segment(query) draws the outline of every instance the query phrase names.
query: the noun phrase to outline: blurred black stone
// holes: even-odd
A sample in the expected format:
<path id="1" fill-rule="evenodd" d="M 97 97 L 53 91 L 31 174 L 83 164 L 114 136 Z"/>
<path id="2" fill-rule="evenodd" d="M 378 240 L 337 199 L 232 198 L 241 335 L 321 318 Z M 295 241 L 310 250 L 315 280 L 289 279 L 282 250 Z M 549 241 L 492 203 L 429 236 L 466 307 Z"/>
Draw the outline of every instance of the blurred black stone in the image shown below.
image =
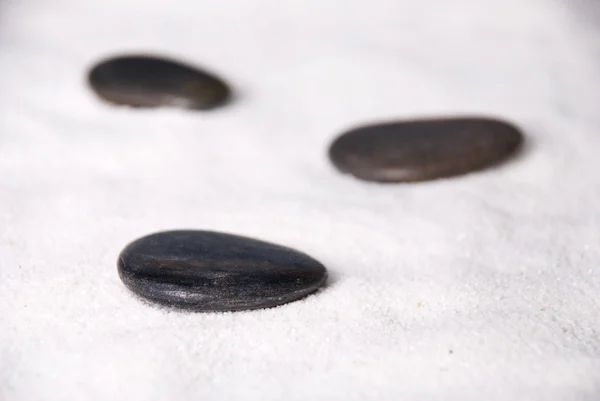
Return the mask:
<path id="1" fill-rule="evenodd" d="M 174 60 L 149 56 L 131 55 L 107 59 L 94 66 L 89 73 L 88 80 L 91 87 L 99 97 L 110 103 L 135 107 L 178 107 L 196 110 L 208 110 L 225 104 L 231 98 L 231 90 L 225 82 L 216 76 L 201 70 Z"/>
<path id="2" fill-rule="evenodd" d="M 330 160 L 342 172 L 351 174 L 363 180 L 383 182 L 414 182 L 458 175 L 485 168 L 504 160 L 519 148 L 523 140 L 523 135 L 517 128 L 507 122 L 486 118 L 447 118 L 445 119 L 428 119 L 392 122 L 362 126 L 351 130 L 339 136 L 331 145 L 329 151 Z"/>

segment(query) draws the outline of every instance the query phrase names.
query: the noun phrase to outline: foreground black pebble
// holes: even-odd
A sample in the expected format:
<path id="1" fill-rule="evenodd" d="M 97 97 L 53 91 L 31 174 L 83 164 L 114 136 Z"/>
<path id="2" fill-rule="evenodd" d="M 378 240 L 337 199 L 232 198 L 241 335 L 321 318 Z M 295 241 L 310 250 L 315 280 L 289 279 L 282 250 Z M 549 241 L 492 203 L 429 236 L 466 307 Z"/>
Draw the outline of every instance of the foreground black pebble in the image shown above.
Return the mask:
<path id="1" fill-rule="evenodd" d="M 519 149 L 523 141 L 523 136 L 519 129 L 505 121 L 488 118 L 440 118 L 392 122 L 362 126 L 351 130 L 339 136 L 330 146 L 329 155 L 331 162 L 342 172 L 351 174 L 360 179 L 381 182 L 410 182 L 423 181 L 464 174 L 491 166 L 502 161 Z"/>
<path id="2" fill-rule="evenodd" d="M 136 107 L 177 107 L 198 110 L 207 110 L 221 106 L 228 102 L 231 96 L 231 91 L 229 87 L 223 80 L 212 74 L 174 60 L 150 56 L 132 55 L 112 58 L 102 61 L 91 69 L 88 76 L 89 85 L 100 98 L 112 104 Z"/>
<path id="3" fill-rule="evenodd" d="M 133 292 L 145 299 L 162 305 L 196 311 L 237 311 L 272 307 L 297 300 L 315 291 L 325 283 L 327 275 L 325 266 L 307 255 L 289 248 L 249 238 L 222 233 L 207 231 L 180 230 L 156 233 L 139 239 L 127 246 L 119 256 L 118 269 L 121 280 Z"/>

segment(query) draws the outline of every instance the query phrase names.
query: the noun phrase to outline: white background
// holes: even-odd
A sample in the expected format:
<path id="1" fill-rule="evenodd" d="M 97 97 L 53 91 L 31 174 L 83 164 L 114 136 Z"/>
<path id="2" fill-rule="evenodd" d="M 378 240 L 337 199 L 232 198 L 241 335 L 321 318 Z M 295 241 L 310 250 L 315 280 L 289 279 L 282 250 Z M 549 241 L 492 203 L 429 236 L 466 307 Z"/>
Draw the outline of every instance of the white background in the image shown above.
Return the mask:
<path id="1" fill-rule="evenodd" d="M 600 394 L 600 18 L 593 1 L 573 0 L 181 0 L 2 0 L 0 31 L 0 400 L 8 400 L 414 400 L 599 400 Z M 197 314 L 168 312 L 139 303 L 123 286 L 116 273 L 116 256 L 128 242 L 155 231 L 178 228 L 211 229 L 247 235 L 297 248 L 320 260 L 330 270 L 329 286 L 312 297 L 274 309 L 241 313 Z M 338 133 L 361 122 L 454 114 L 483 114 L 505 118 L 521 126 L 528 136 L 522 155 L 500 167 L 458 178 L 408 185 L 372 185 L 337 173 L 326 159 L 327 146 Z M 118 108 L 101 103 L 86 86 L 86 70 L 101 58 L 128 51 L 157 53 L 182 59 L 221 74 L 235 87 L 239 97 L 229 107 L 206 113 Z"/>

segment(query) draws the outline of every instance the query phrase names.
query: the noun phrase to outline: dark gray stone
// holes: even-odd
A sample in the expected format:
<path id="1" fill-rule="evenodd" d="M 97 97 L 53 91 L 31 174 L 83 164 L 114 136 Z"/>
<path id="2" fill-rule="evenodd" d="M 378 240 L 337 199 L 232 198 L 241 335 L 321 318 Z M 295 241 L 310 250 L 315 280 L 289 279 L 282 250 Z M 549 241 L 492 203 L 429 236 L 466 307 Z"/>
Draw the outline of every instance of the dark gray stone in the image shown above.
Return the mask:
<path id="1" fill-rule="evenodd" d="M 100 98 L 110 103 L 135 107 L 159 107 L 163 106 L 202 110 L 211 109 L 222 105 L 227 102 L 230 97 L 231 91 L 227 84 L 219 78 L 209 73 L 174 60 L 149 56 L 132 55 L 117 57 L 105 60 L 94 66 L 89 73 L 88 80 L 91 87 Z"/>
<path id="2" fill-rule="evenodd" d="M 156 233 L 139 239 L 127 246 L 119 256 L 118 269 L 121 280 L 131 291 L 145 299 L 162 305 L 197 311 L 231 311 L 267 308 L 294 301 L 315 291 L 325 283 L 327 274 L 323 265 L 307 255 L 285 247 L 249 238 L 216 232 L 182 230 Z"/>
<path id="3" fill-rule="evenodd" d="M 493 165 L 507 158 L 519 148 L 523 140 L 523 135 L 516 127 L 504 121 L 487 118 L 447 118 L 443 119 L 428 119 L 393 122 L 363 126 L 351 130 L 339 136 L 331 145 L 329 151 L 330 160 L 342 172 L 351 174 L 363 180 L 383 182 L 407 182 L 422 181 L 464 174 Z"/>

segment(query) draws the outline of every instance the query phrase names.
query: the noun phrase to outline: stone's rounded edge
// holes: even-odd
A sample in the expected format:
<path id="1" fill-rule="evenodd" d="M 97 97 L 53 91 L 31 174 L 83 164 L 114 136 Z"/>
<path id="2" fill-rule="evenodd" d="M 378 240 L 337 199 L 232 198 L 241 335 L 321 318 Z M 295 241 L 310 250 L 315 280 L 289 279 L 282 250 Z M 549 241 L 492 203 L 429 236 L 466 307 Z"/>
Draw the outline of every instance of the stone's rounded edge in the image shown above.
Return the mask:
<path id="1" fill-rule="evenodd" d="M 329 145 L 327 155 L 332 165 L 342 174 L 350 175 L 360 180 L 382 184 L 415 183 L 445 179 L 478 172 L 501 164 L 517 154 L 522 148 L 526 139 L 522 130 L 515 124 L 501 117 L 464 115 L 459 117 L 452 117 L 444 116 L 428 118 L 419 118 L 403 120 L 389 120 L 378 123 L 372 122 L 362 125 L 356 125 L 347 129 L 333 139 Z M 354 140 L 354 135 L 364 135 L 366 131 L 380 127 L 404 124 L 435 123 L 443 124 L 449 122 L 464 122 L 492 124 L 509 139 L 503 142 L 504 150 L 498 153 L 495 158 L 491 157 L 468 166 L 462 164 L 453 169 L 448 169 L 443 173 L 436 171 L 431 171 L 425 174 L 416 173 L 408 168 L 398 168 L 385 171 L 377 167 L 371 168 L 366 167 L 360 168 L 354 168 L 348 167 L 339 154 L 347 144 L 347 141 Z"/>
<path id="2" fill-rule="evenodd" d="M 294 294 L 294 296 L 285 298 L 273 298 L 272 302 L 238 303 L 224 307 L 215 302 L 207 303 L 183 303 L 179 300 L 175 298 L 163 297 L 151 297 L 140 294 L 134 287 L 126 286 L 130 293 L 141 302 L 149 306 L 162 308 L 170 311 L 179 312 L 211 313 L 218 312 L 240 312 L 275 308 L 290 303 L 301 300 L 319 291 L 326 282 L 327 275 L 321 281 L 319 285 L 305 291 Z"/>
<path id="3" fill-rule="evenodd" d="M 111 87 L 106 87 L 104 75 L 111 72 L 105 70 L 110 69 L 113 63 L 125 60 L 130 56 L 115 56 L 103 59 L 88 68 L 87 79 L 87 85 L 100 101 L 104 102 L 113 106 L 120 106 L 138 109 L 163 107 L 161 103 L 154 101 L 149 101 L 143 89 L 132 87 L 124 91 Z"/>
<path id="4" fill-rule="evenodd" d="M 152 281 L 135 278 L 135 274 L 129 270 L 125 261 L 128 252 L 138 244 L 157 235 L 173 233 L 181 233 L 196 232 L 200 230 L 172 230 L 152 233 L 137 239 L 128 244 L 119 254 L 117 266 L 119 276 L 124 285 L 137 299 L 150 306 L 157 306 L 175 311 L 202 312 L 228 312 L 245 311 L 272 308 L 302 299 L 314 293 L 327 283 L 328 271 L 324 265 L 307 254 L 288 247 L 248 237 L 213 231 L 202 231 L 202 232 L 236 237 L 276 247 L 303 257 L 310 261 L 320 272 L 319 278 L 309 285 L 295 291 L 290 291 L 283 295 L 250 299 L 233 299 L 226 306 L 221 298 L 203 294 L 200 287 L 182 286 L 171 284 L 156 285 L 155 282 L 148 286 L 143 285 L 144 281 Z M 182 296 L 183 290 L 187 290 L 189 295 L 189 289 L 194 289 L 196 297 Z"/>
<path id="5" fill-rule="evenodd" d="M 186 108 L 191 110 L 202 111 L 209 111 L 221 108 L 230 104 L 233 100 L 234 96 L 232 88 L 228 85 L 221 79 L 217 77 L 213 77 L 213 85 L 218 86 L 218 95 L 212 99 L 212 102 L 191 101 Z"/>
<path id="6" fill-rule="evenodd" d="M 149 108 L 174 107 L 188 109 L 194 111 L 209 111 L 223 107 L 231 103 L 234 99 L 234 92 L 231 86 L 221 77 L 213 72 L 203 68 L 196 67 L 189 63 L 173 57 L 139 53 L 133 53 L 129 54 L 123 53 L 104 58 L 88 67 L 87 80 L 87 85 L 95 94 L 101 100 L 112 105 L 142 109 Z M 180 98 L 175 103 L 167 101 L 148 100 L 146 92 L 152 95 L 152 90 L 130 88 L 126 91 L 138 92 L 125 95 L 117 89 L 101 88 L 104 83 L 103 74 L 107 73 L 107 69 L 113 68 L 119 64 L 126 64 L 131 62 L 149 62 L 169 68 L 178 69 L 204 82 L 209 81 L 218 94 L 208 102 L 194 98 L 190 94 L 185 98 L 173 94 L 165 97 Z"/>
<path id="7" fill-rule="evenodd" d="M 408 169 L 391 169 L 387 171 L 380 171 L 377 169 L 358 169 L 351 172 L 347 171 L 343 173 L 351 175 L 356 178 L 365 181 L 382 184 L 413 183 L 421 182 L 431 180 L 429 179 L 425 179 L 420 175 L 416 174 Z"/>
<path id="8" fill-rule="evenodd" d="M 508 120 L 497 117 L 471 117 L 463 119 L 472 123 L 484 123 L 492 127 L 493 135 L 498 152 L 492 153 L 487 153 L 474 162 L 466 163 L 464 160 L 462 164 L 457 164 L 455 170 L 448 169 L 445 174 L 438 174 L 427 180 L 443 179 L 480 172 L 501 165 L 517 155 L 522 148 L 525 140 L 525 136 L 522 130 L 516 125 Z M 447 122 L 452 119 L 446 118 Z M 460 121 L 460 119 L 455 120 Z"/>
<path id="9" fill-rule="evenodd" d="M 274 308 L 289 303 L 300 300 L 318 291 L 327 282 L 328 274 L 326 270 L 320 280 L 311 286 L 282 297 L 261 298 L 257 299 L 253 302 L 233 302 L 224 307 L 222 301 L 208 299 L 203 301 L 186 302 L 169 292 L 165 291 L 153 291 L 148 287 L 138 285 L 138 282 L 132 279 L 126 274 L 119 274 L 122 281 L 128 290 L 140 301 L 150 306 L 157 306 L 171 310 L 177 311 L 200 312 L 230 312 L 245 311 Z"/>
<path id="10" fill-rule="evenodd" d="M 346 145 L 347 140 L 354 140 L 350 137 L 365 130 L 379 126 L 380 124 L 371 124 L 363 126 L 355 127 L 345 131 L 340 134 L 330 143 L 327 155 L 331 163 L 339 173 L 352 176 L 360 180 L 382 184 L 391 184 L 417 182 L 422 180 L 409 169 L 395 169 L 385 171 L 376 167 L 372 168 L 367 167 L 357 168 L 350 167 L 344 162 L 344 158 L 341 153 Z M 380 125 L 394 125 L 392 121 Z"/>
<path id="11" fill-rule="evenodd" d="M 114 105 L 120 106 L 124 104 L 122 104 L 114 100 L 114 95 L 106 95 L 107 91 L 100 88 L 101 82 L 101 75 L 105 62 L 103 61 L 89 67 L 86 79 L 87 85 L 90 90 L 95 94 L 98 99 L 104 102 Z"/>

